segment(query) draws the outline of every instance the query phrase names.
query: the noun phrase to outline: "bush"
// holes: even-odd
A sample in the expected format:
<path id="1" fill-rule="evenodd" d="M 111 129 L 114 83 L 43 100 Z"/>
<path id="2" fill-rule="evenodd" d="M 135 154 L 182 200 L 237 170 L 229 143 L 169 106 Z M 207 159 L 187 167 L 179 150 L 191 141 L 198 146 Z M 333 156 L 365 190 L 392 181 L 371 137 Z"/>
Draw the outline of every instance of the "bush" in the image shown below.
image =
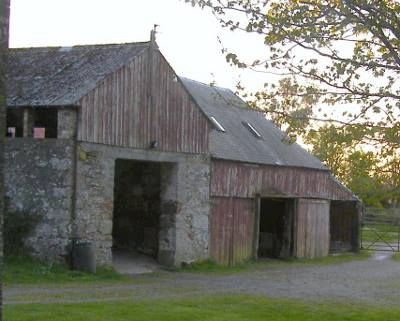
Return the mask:
<path id="1" fill-rule="evenodd" d="M 4 228 L 3 226 L 4 235 L 4 255 L 24 255 L 29 253 L 29 248 L 23 241 L 30 235 L 37 225 L 41 220 L 41 216 L 36 213 L 14 210 L 9 210 L 7 205 L 7 208 L 5 209 L 4 218 Z"/>

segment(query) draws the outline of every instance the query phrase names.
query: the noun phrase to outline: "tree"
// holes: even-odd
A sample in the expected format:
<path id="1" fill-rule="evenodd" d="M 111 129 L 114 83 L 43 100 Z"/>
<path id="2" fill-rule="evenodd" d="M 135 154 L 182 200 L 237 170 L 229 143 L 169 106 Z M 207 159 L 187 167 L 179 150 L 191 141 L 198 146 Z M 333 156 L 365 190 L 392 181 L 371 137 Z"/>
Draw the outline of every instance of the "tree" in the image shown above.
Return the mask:
<path id="1" fill-rule="evenodd" d="M 400 177 L 399 167 L 400 147 L 400 2 L 396 0 L 212 0 L 201 0 L 195 1 L 186 0 L 193 5 L 211 9 L 223 27 L 236 31 L 259 34 L 266 47 L 265 56 L 247 62 L 236 52 L 223 48 L 227 61 L 238 68 L 245 68 L 264 73 L 269 77 L 261 90 L 251 93 L 247 92 L 245 84 L 238 84 L 238 90 L 250 103 L 252 107 L 263 110 L 290 135 L 305 135 L 308 131 L 321 129 L 327 123 L 341 131 L 346 129 L 346 139 L 352 140 L 353 152 L 360 150 L 360 145 L 369 146 L 380 168 L 391 173 L 393 183 Z M 270 80 L 279 77 L 278 81 Z M 331 135 L 330 139 L 337 139 Z"/>
<path id="2" fill-rule="evenodd" d="M 227 60 L 240 68 L 248 68 L 290 77 L 278 85 L 266 83 L 267 89 L 254 95 L 257 101 L 264 102 L 263 107 L 275 117 L 282 116 L 305 120 L 328 120 L 344 124 L 358 124 L 375 130 L 364 134 L 375 142 L 375 136 L 380 144 L 382 139 L 399 148 L 399 139 L 398 130 L 400 126 L 398 119 L 400 106 L 400 3 L 395 0 L 342 0 L 263 0 L 185 0 L 201 7 L 209 7 L 218 18 L 223 26 L 235 30 L 261 34 L 267 47 L 266 56 L 249 63 L 241 61 L 236 53 L 225 51 Z M 311 107 L 319 104 L 334 106 L 342 103 L 358 108 L 343 113 L 340 121 L 326 117 L 329 113 L 325 110 L 320 114 L 309 111 Z M 306 106 L 308 111 L 299 116 L 290 114 L 293 103 L 306 101 L 313 103 Z M 236 19 L 231 18 L 230 12 L 242 14 L 242 16 L 235 15 Z M 281 100 L 271 101 L 273 97 L 281 97 Z"/>
<path id="3" fill-rule="evenodd" d="M 382 164 L 373 151 L 364 151 L 357 149 L 357 144 L 353 133 L 347 128 L 338 127 L 330 124 L 322 127 L 318 130 L 310 130 L 304 137 L 304 141 L 312 146 L 311 152 L 324 162 L 331 170 L 336 177 L 337 177 L 357 195 L 363 200 L 364 204 L 368 206 L 381 207 L 398 206 L 400 199 L 400 190 L 398 182 L 399 181 L 392 179 L 397 176 L 392 174 L 395 169 L 387 170 L 394 164 Z"/>
<path id="4" fill-rule="evenodd" d="M 3 246 L 2 242 L 3 238 L 3 228 L 4 206 L 4 181 L 3 177 L 4 173 L 4 155 L 5 133 L 6 103 L 5 69 L 6 63 L 6 53 L 8 46 L 9 32 L 9 10 L 10 4 L 9 0 L 2 0 L 0 7 L 0 275 L 3 276 Z M 2 282 L 3 278 L 1 276 L 0 283 L 0 321 L 2 320 Z"/>

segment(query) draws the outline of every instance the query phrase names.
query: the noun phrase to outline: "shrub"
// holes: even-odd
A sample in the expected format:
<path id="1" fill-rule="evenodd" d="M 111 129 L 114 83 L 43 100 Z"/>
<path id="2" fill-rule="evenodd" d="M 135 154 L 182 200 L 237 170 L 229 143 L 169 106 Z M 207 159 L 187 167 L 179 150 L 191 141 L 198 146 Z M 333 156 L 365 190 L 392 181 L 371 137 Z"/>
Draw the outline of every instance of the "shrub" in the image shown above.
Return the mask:
<path id="1" fill-rule="evenodd" d="M 4 235 L 4 255 L 26 255 L 29 251 L 29 247 L 23 242 L 32 232 L 37 225 L 41 220 L 41 216 L 36 213 L 29 212 L 25 211 L 15 210 L 10 210 L 7 205 L 4 214 L 4 228 L 3 226 Z"/>

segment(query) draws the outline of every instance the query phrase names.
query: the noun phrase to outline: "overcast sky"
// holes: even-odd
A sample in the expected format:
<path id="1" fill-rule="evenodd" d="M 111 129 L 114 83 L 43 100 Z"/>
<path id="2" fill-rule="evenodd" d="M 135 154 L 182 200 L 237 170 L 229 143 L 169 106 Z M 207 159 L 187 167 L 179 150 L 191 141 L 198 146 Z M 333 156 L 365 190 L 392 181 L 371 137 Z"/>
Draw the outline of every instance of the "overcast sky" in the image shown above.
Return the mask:
<path id="1" fill-rule="evenodd" d="M 181 0 L 23 0 L 11 0 L 10 47 L 55 46 L 68 46 L 80 44 L 116 43 L 148 41 L 150 32 L 154 24 L 159 24 L 157 39 L 161 51 L 178 74 L 189 78 L 208 83 L 215 80 L 218 85 L 233 88 L 237 81 L 241 80 L 253 89 L 258 87 L 262 81 L 261 76 L 253 73 L 240 73 L 229 66 L 221 52 L 221 46 L 218 42 L 217 37 L 221 37 L 225 45 L 249 58 L 257 58 L 265 49 L 261 41 L 254 36 L 246 34 L 233 33 L 220 27 L 214 16 L 210 12 L 195 8 Z"/>

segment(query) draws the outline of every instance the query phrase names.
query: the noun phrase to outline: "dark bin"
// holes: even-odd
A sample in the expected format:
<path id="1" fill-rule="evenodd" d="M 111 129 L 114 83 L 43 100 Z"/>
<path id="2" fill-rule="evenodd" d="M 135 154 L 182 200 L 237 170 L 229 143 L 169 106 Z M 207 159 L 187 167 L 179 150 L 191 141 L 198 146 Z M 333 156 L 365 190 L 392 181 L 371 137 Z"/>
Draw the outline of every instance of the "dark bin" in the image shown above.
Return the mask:
<path id="1" fill-rule="evenodd" d="M 75 240 L 72 245 L 72 266 L 74 270 L 77 270 L 90 273 L 96 273 L 96 266 L 95 247 L 94 243 L 89 241 L 79 240 Z"/>

